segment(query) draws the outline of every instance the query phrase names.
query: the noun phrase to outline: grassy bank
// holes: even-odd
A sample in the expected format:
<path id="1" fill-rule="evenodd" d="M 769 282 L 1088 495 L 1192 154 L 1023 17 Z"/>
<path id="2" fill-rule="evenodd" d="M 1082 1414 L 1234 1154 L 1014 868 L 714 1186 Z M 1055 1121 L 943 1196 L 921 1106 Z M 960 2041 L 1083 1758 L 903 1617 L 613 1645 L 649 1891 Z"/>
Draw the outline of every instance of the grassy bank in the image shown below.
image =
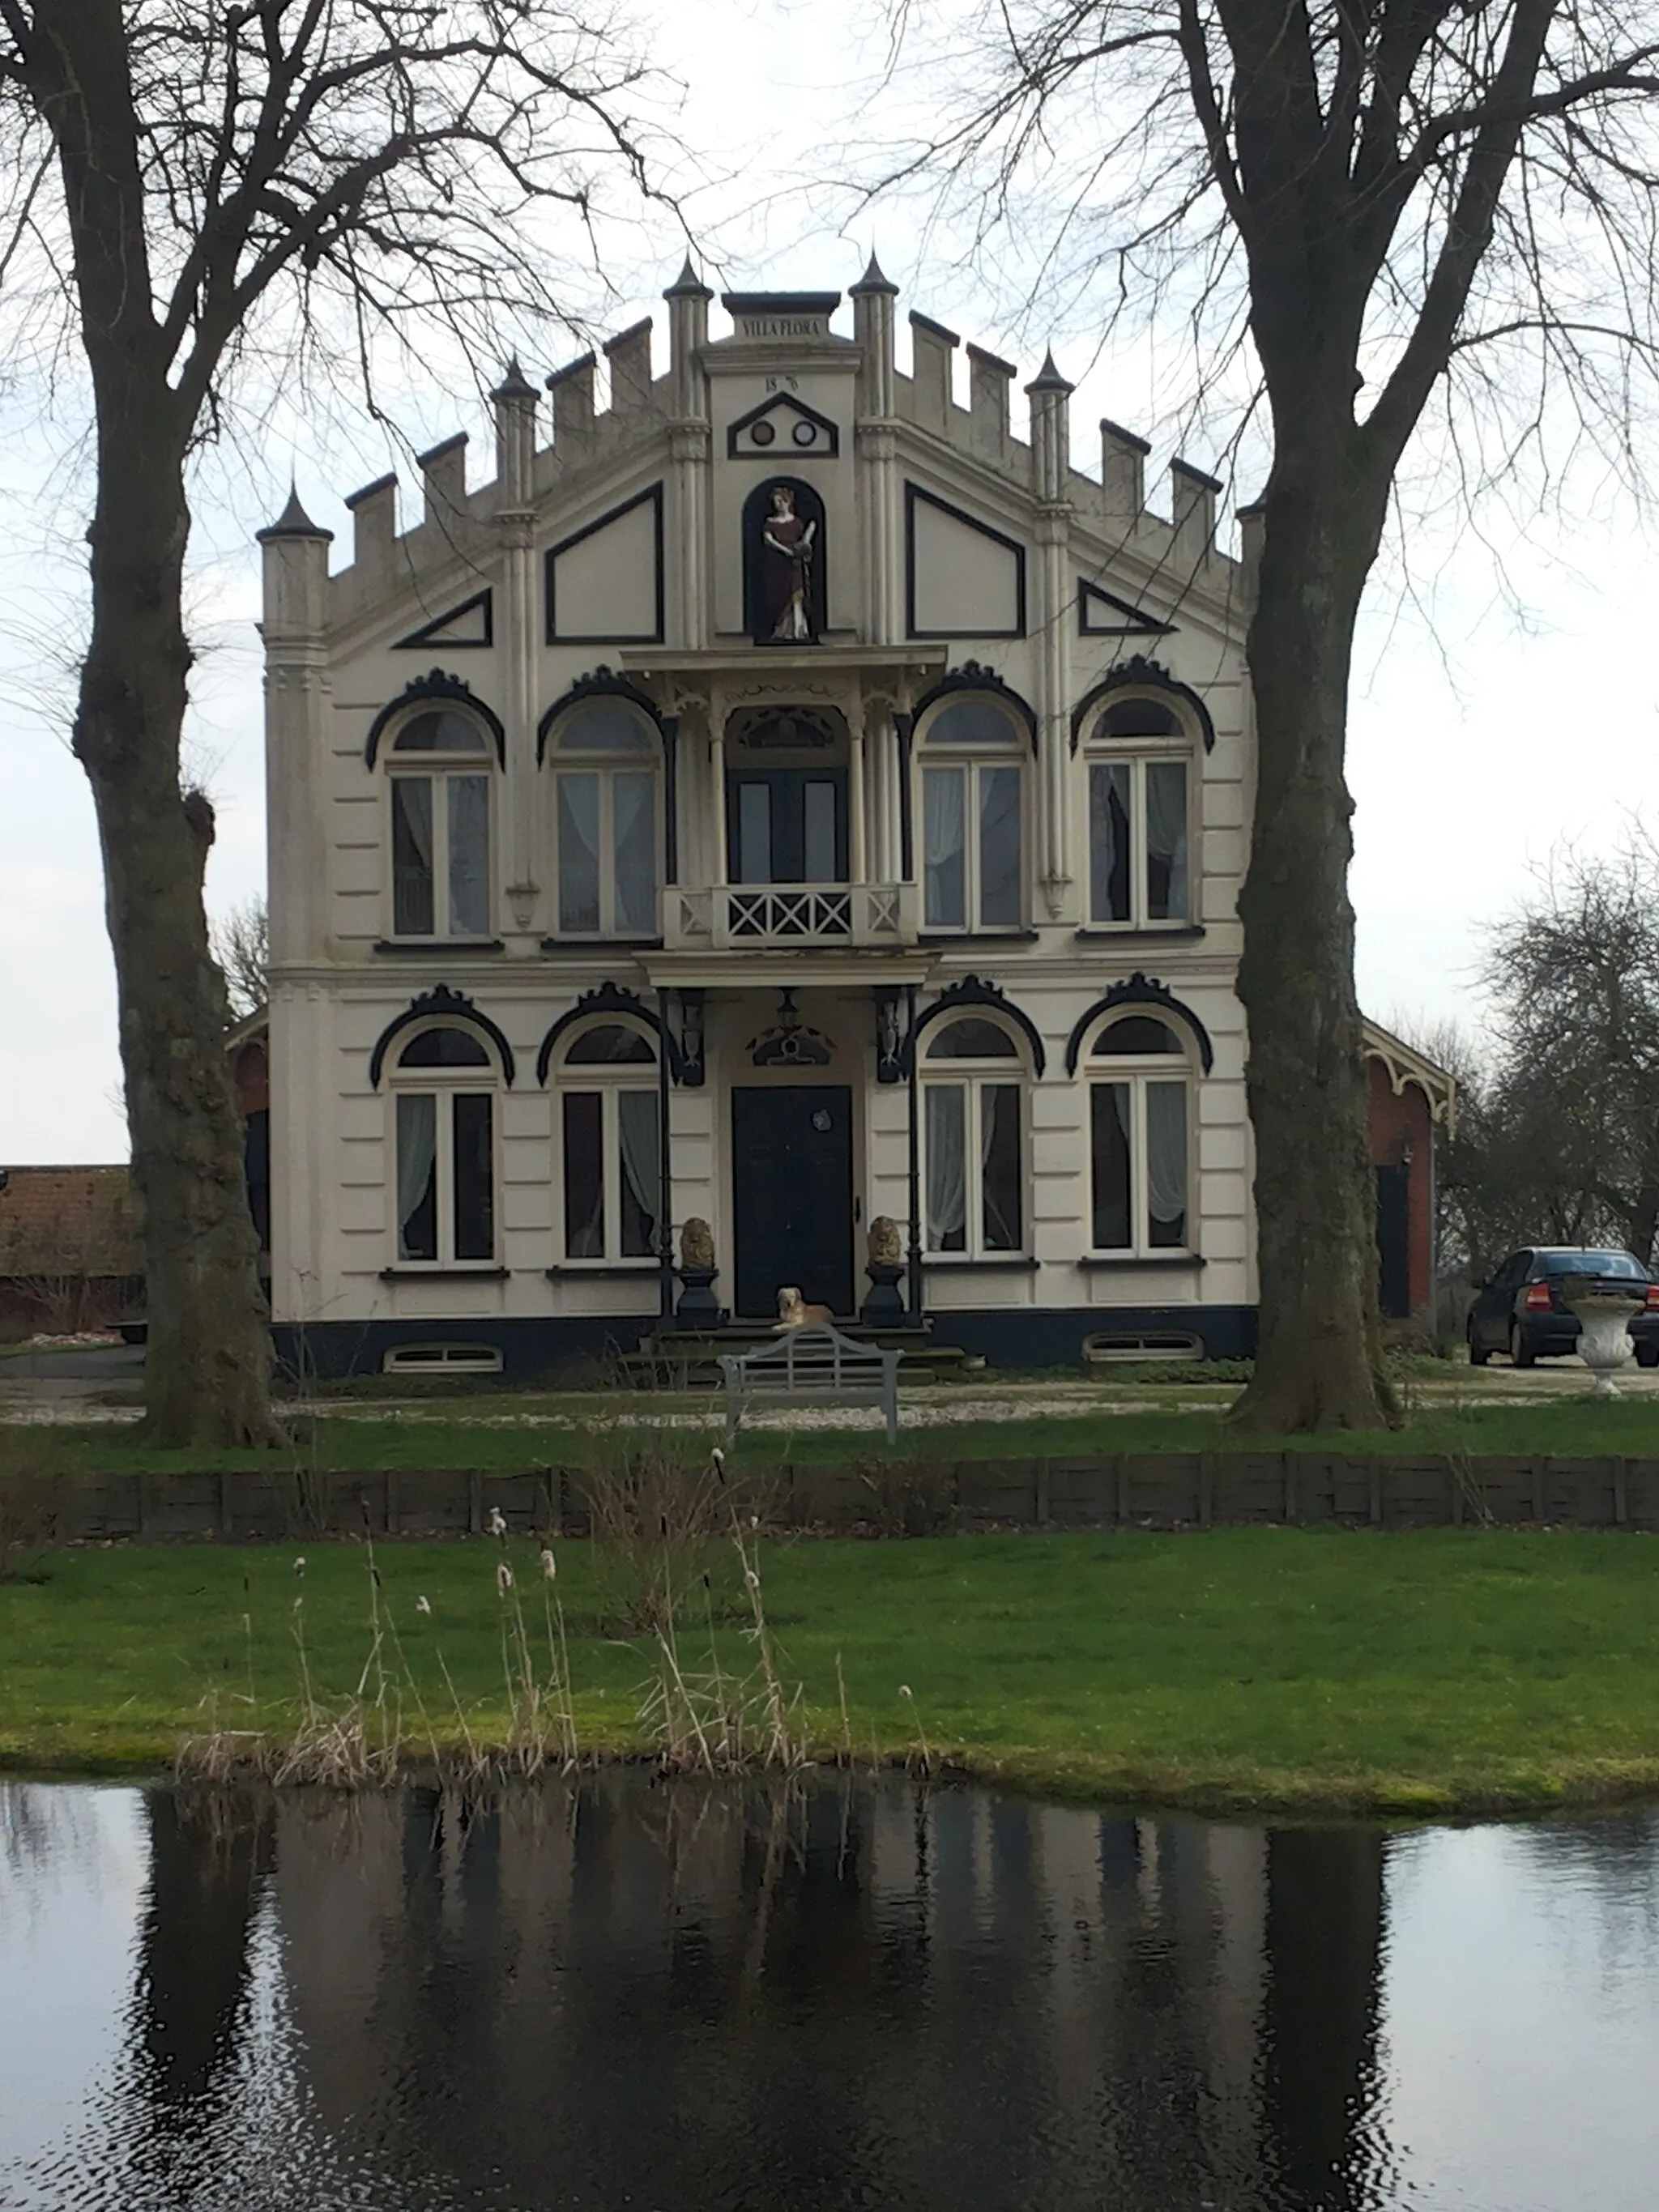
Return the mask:
<path id="1" fill-rule="evenodd" d="M 422 1468 L 522 1470 L 549 1464 L 585 1467 L 653 1435 L 647 1420 L 689 1417 L 712 1442 L 720 1425 L 716 1402 L 707 1393 L 699 1397 L 610 1397 L 528 1401 L 480 1399 L 463 1406 L 427 1405 L 409 1412 L 327 1415 L 305 1419 L 283 1457 L 291 1464 L 332 1471 Z M 1608 1403 L 1577 1396 L 1484 1406 L 1424 1400 L 1403 1428 L 1353 1437 L 1244 1439 L 1247 1448 L 1415 1456 L 1458 1454 L 1659 1456 L 1659 1401 L 1634 1397 Z M 915 1462 L 1238 1449 L 1242 1442 L 1224 1422 L 1219 1392 L 1215 1410 L 1145 1409 L 1146 1393 L 1125 1393 L 1122 1406 L 1010 1419 L 956 1419 L 902 1431 L 896 1456 Z M 0 1462 L 9 1450 L 68 1471 L 266 1471 L 272 1456 L 262 1451 L 176 1452 L 146 1448 L 118 1425 L 65 1425 L 0 1431 Z M 836 1463 L 888 1455 L 879 1430 L 775 1427 L 744 1431 L 738 1449 L 749 1463 Z M 921 1407 L 950 1402 L 944 1392 L 918 1400 Z"/>
<path id="2" fill-rule="evenodd" d="M 1130 1534 L 769 1544 L 763 1555 L 766 1608 L 787 1677 L 803 1682 L 816 1746 L 887 1757 L 917 1755 L 1042 1792 L 1221 1810 L 1447 1812 L 1547 1807 L 1659 1790 L 1659 1546 L 1630 1536 L 1445 1531 L 1386 1535 L 1233 1528 L 1196 1538 Z M 367 1559 L 361 1546 L 309 1546 L 303 1575 L 280 1548 L 77 1549 L 42 1561 L 40 1580 L 0 1585 L 0 1759 L 13 1765 L 131 1769 L 165 1762 L 182 1735 L 211 1727 L 291 1730 L 297 1715 L 295 1598 L 318 1693 L 342 1697 L 357 1686 L 369 1645 Z M 411 1757 L 462 1728 L 483 1739 L 507 1725 L 495 1542 L 390 1545 L 377 1553 L 381 1600 L 407 1668 L 403 1728 Z M 637 1713 L 649 1650 L 618 1633 L 619 1585 L 592 1546 L 559 1547 L 576 1716 L 583 1744 L 599 1753 L 641 1747 Z M 750 1650 L 722 1612 L 738 1593 L 730 1559 L 714 1559 L 715 1635 L 723 1667 L 746 1668 Z M 539 1620 L 540 1567 L 533 1545 L 514 1541 L 506 1552 Z M 682 1638 L 688 1664 L 701 1662 L 707 1622 Z"/>

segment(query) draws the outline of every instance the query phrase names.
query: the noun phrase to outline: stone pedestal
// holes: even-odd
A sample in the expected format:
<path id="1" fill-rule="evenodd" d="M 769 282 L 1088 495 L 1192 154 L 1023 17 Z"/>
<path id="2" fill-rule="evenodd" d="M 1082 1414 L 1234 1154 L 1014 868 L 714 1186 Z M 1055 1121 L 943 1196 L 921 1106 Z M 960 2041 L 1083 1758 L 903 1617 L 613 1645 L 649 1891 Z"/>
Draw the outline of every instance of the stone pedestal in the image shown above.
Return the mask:
<path id="1" fill-rule="evenodd" d="M 860 1321 L 867 1327 L 891 1327 L 903 1325 L 908 1316 L 898 1285 L 903 1276 L 902 1265 L 872 1262 L 866 1268 L 872 1286 L 860 1310 Z"/>
<path id="2" fill-rule="evenodd" d="M 716 1329 L 720 1324 L 720 1310 L 711 1289 L 719 1270 L 682 1266 L 677 1272 L 682 1287 L 674 1314 L 677 1326 L 688 1329 Z"/>

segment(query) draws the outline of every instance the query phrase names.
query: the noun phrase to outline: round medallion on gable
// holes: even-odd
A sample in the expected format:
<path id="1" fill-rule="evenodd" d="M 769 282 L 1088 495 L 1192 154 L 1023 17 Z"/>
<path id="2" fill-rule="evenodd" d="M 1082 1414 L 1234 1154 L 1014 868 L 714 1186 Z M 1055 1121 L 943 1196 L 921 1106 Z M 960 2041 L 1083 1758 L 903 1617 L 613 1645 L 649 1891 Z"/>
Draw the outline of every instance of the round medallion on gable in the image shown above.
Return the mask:
<path id="1" fill-rule="evenodd" d="M 810 447 L 816 442 L 817 435 L 817 426 L 808 420 L 800 419 L 794 424 L 792 434 L 794 444 L 799 447 Z"/>
<path id="2" fill-rule="evenodd" d="M 754 445 L 764 447 L 773 443 L 775 436 L 775 427 L 770 421 L 763 420 L 751 424 L 750 433 L 750 440 Z"/>

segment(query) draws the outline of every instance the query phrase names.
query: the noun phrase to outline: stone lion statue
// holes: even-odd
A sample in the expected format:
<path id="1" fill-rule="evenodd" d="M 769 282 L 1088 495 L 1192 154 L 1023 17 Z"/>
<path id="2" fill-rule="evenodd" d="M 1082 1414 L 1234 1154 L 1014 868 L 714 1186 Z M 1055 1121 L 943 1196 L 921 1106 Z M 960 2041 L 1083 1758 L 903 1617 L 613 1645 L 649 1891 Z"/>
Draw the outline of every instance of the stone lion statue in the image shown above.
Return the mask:
<path id="1" fill-rule="evenodd" d="M 902 1243 L 899 1224 L 892 1218 L 884 1214 L 872 1218 L 867 1232 L 868 1261 L 872 1266 L 900 1266 L 902 1262 Z"/>
<path id="2" fill-rule="evenodd" d="M 682 1269 L 696 1272 L 713 1272 L 716 1264 L 712 1230 L 708 1222 L 699 1217 L 690 1217 L 683 1224 L 680 1239 L 680 1263 Z"/>

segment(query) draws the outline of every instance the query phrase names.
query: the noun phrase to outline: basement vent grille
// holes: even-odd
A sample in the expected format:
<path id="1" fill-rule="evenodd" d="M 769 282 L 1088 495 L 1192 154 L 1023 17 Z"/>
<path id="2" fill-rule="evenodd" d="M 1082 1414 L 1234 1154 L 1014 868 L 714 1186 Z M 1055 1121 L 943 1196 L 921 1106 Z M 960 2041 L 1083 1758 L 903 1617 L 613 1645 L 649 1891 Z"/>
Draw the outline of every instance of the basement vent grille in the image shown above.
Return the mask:
<path id="1" fill-rule="evenodd" d="M 381 1370 L 386 1374 L 474 1374 L 502 1372 L 503 1360 L 501 1348 L 490 1345 L 451 1343 L 400 1345 L 386 1350 Z"/>
<path id="2" fill-rule="evenodd" d="M 1158 1361 L 1198 1361 L 1206 1357 L 1202 1339 L 1187 1333 L 1119 1334 L 1100 1333 L 1085 1338 L 1083 1347 L 1084 1362 L 1088 1365 Z"/>

